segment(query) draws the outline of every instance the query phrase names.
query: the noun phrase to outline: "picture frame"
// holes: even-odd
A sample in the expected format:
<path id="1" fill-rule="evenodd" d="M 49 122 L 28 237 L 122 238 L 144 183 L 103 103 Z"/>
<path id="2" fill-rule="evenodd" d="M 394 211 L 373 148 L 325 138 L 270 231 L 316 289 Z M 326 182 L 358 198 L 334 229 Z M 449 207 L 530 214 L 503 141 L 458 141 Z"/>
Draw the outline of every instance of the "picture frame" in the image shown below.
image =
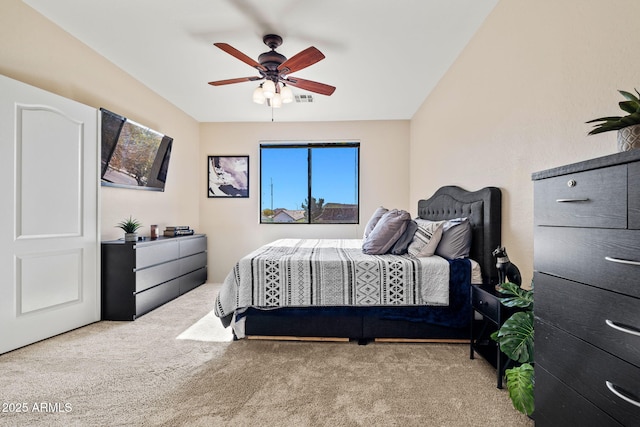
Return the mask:
<path id="1" fill-rule="evenodd" d="M 207 157 L 208 181 L 207 190 L 208 194 L 208 198 L 249 198 L 249 155 L 211 155 Z"/>

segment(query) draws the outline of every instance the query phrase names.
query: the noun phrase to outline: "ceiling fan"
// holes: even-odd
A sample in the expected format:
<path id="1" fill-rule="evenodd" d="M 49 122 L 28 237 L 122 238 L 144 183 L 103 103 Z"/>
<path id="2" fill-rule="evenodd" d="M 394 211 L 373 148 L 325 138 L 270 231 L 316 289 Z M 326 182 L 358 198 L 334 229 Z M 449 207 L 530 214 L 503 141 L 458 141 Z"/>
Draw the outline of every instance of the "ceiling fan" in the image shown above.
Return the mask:
<path id="1" fill-rule="evenodd" d="M 329 96 L 335 91 L 335 87 L 325 84 L 288 75 L 316 63 L 326 57 L 316 48 L 312 46 L 302 51 L 288 59 L 283 55 L 274 50 L 282 44 L 282 39 L 279 35 L 269 34 L 263 37 L 263 41 L 271 50 L 260 55 L 256 61 L 233 47 L 226 43 L 213 43 L 217 47 L 254 68 L 259 72 L 260 76 L 243 77 L 209 82 L 210 85 L 219 86 L 244 82 L 266 80 L 254 92 L 254 102 L 264 103 L 266 99 L 267 104 L 276 106 L 280 102 L 290 102 L 294 99 L 291 90 L 286 86 L 288 85 L 316 93 Z"/>

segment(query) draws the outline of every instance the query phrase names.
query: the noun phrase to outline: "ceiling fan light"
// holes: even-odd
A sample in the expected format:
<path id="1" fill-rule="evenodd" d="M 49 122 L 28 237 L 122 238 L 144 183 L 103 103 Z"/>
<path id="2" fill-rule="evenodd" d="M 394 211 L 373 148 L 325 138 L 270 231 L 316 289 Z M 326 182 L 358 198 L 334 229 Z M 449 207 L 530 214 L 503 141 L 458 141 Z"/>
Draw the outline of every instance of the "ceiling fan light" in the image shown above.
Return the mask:
<path id="1" fill-rule="evenodd" d="M 257 103 L 258 104 L 264 104 L 264 103 L 266 99 L 264 95 L 262 85 L 261 85 L 255 89 L 253 93 L 253 102 Z"/>
<path id="2" fill-rule="evenodd" d="M 283 84 L 283 86 L 280 91 L 280 94 L 282 99 L 282 103 L 292 103 L 294 98 L 292 90 L 290 88 Z"/>
<path id="3" fill-rule="evenodd" d="M 273 108 L 280 108 L 282 105 L 282 98 L 280 93 L 276 93 L 272 99 L 271 102 Z"/>
<path id="4" fill-rule="evenodd" d="M 276 92 L 276 88 L 274 82 L 270 80 L 266 80 L 262 85 L 263 94 L 265 98 L 269 99 L 273 98 Z"/>

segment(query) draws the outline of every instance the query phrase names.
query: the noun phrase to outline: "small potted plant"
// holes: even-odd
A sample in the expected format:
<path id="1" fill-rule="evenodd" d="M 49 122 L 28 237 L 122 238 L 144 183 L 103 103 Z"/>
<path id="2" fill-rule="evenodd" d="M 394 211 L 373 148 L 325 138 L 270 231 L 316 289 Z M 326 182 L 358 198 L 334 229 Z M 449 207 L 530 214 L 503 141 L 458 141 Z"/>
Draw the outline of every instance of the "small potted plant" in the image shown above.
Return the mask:
<path id="1" fill-rule="evenodd" d="M 116 227 L 122 229 L 125 233 L 125 242 L 133 242 L 137 241 L 138 237 L 136 232 L 142 225 L 140 222 L 134 219 L 130 215 L 129 219 L 121 221 Z"/>
<path id="2" fill-rule="evenodd" d="M 619 102 L 619 107 L 628 114 L 625 116 L 614 116 L 604 117 L 588 121 L 587 123 L 595 123 L 594 128 L 587 134 L 592 135 L 609 131 L 617 130 L 618 151 L 628 151 L 636 148 L 640 148 L 640 98 L 629 92 L 619 90 L 618 92 L 627 100 Z M 637 89 L 635 89 L 636 93 L 640 95 Z"/>

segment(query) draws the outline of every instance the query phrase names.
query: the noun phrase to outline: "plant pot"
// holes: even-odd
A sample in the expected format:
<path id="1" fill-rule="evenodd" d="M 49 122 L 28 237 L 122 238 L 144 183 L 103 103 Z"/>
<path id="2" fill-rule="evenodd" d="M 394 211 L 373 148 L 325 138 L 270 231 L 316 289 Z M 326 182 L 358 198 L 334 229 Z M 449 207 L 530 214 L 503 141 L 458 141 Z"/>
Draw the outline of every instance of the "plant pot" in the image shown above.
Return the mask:
<path id="1" fill-rule="evenodd" d="M 634 149 L 640 148 L 640 124 L 624 127 L 618 131 L 617 142 L 618 140 L 618 152 L 622 152 L 627 151 Z"/>
<path id="2" fill-rule="evenodd" d="M 137 233 L 125 233 L 125 242 L 136 242 L 138 239 Z"/>

